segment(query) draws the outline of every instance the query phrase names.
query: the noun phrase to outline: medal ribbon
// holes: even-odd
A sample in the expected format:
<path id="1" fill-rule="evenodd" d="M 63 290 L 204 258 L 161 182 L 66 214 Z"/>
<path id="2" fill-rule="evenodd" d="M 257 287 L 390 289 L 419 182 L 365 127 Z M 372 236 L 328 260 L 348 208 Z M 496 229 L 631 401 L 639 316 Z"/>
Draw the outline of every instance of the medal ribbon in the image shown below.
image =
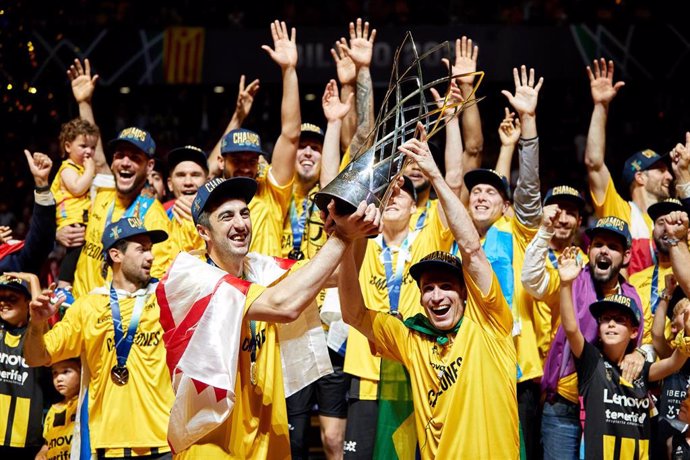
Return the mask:
<path id="1" fill-rule="evenodd" d="M 143 221 L 149 207 L 153 202 L 154 198 L 145 197 L 140 194 L 136 199 L 126 210 L 120 218 L 137 217 Z M 108 211 L 104 228 L 112 223 L 112 216 L 114 211 L 115 201 L 112 202 Z"/>
<path id="2" fill-rule="evenodd" d="M 555 269 L 558 269 L 558 260 L 553 250 L 554 249 L 549 248 L 548 251 L 548 257 L 552 264 Z"/>
<path id="3" fill-rule="evenodd" d="M 651 283 L 650 303 L 652 314 L 655 314 L 660 298 L 658 290 L 659 272 L 659 266 L 657 262 L 654 266 Z"/>
<path id="4" fill-rule="evenodd" d="M 295 204 L 295 199 L 291 200 L 289 209 L 292 233 L 293 241 L 293 251 L 300 251 L 302 241 L 307 217 L 307 209 L 309 198 L 305 197 L 302 202 L 302 212 L 301 216 L 298 216 Z"/>
<path id="5" fill-rule="evenodd" d="M 143 295 L 136 296 L 134 308 L 132 315 L 126 334 L 124 334 L 119 303 L 118 296 L 115 289 L 111 283 L 110 292 L 110 304 L 114 328 L 115 346 L 118 367 L 125 367 L 127 359 L 132 347 L 134 336 L 136 332 L 147 296 Z"/>
<path id="6" fill-rule="evenodd" d="M 381 236 L 382 258 L 386 275 L 386 283 L 390 305 L 390 313 L 394 314 L 398 312 L 399 300 L 402 282 L 402 276 L 408 252 L 409 244 L 409 234 L 403 242 L 398 251 L 398 255 L 395 272 L 393 272 L 392 261 L 392 250 Z"/>
<path id="7" fill-rule="evenodd" d="M 420 214 L 416 223 L 415 227 L 415 231 L 417 230 L 421 230 L 424 226 L 427 215 L 431 205 L 431 201 L 427 200 L 426 206 L 425 208 Z"/>

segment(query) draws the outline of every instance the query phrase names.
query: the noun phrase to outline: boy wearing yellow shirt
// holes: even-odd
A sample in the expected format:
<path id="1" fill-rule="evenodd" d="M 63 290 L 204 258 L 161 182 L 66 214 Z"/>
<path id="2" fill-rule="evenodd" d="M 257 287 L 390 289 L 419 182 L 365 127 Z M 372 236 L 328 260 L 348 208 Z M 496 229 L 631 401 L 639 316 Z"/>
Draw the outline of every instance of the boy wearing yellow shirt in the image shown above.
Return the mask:
<path id="1" fill-rule="evenodd" d="M 339 276 L 339 291 L 345 321 L 365 335 L 374 349 L 384 357 L 401 362 L 410 374 L 415 424 L 421 458 L 494 459 L 517 459 L 519 455 L 518 419 L 516 385 L 516 355 L 511 333 L 513 320 L 497 279 L 481 246 L 479 235 L 463 205 L 441 176 L 425 143 L 418 140 L 411 140 L 400 149 L 416 162 L 432 182 L 462 256 L 463 263 L 451 254 L 439 251 L 431 253 L 410 268 L 410 275 L 419 287 L 421 304 L 425 311 L 403 321 L 394 316 L 367 308 L 357 278 L 353 252 L 348 252 L 341 265 Z M 503 433 L 500 437 L 492 436 L 497 432 Z"/>

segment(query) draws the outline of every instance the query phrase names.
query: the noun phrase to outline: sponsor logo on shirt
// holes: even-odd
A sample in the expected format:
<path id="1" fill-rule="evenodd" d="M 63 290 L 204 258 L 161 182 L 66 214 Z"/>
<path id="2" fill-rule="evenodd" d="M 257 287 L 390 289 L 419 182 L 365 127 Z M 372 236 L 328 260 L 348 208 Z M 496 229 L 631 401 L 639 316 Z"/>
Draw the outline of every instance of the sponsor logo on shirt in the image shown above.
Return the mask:
<path id="1" fill-rule="evenodd" d="M 606 408 L 605 411 L 606 422 L 615 424 L 636 425 L 642 425 L 647 417 L 650 404 L 649 400 L 647 396 L 641 398 L 610 393 L 608 389 L 604 389 L 603 398 L 603 402 Z"/>
<path id="2" fill-rule="evenodd" d="M 15 367 L 13 368 L 0 370 L 0 381 L 10 383 L 23 385 L 28 377 L 28 372 L 24 371 L 22 373 L 21 368 L 29 368 L 21 354 L 11 354 L 3 352 L 0 352 L 0 365 L 4 365 L 8 367 Z"/>
<path id="3" fill-rule="evenodd" d="M 438 371 L 439 380 L 437 389 L 429 389 L 427 393 L 429 406 L 433 408 L 437 405 L 438 399 L 454 385 L 457 381 L 461 366 L 463 361 L 462 357 L 459 357 L 447 365 L 432 364 L 432 367 Z"/>

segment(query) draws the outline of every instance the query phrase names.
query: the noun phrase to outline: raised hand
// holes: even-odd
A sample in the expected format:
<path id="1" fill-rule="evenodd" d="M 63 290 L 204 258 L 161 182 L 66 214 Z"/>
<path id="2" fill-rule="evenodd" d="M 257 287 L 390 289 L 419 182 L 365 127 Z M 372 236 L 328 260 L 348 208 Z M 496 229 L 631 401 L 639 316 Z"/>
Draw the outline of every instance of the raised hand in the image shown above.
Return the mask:
<path id="1" fill-rule="evenodd" d="M 419 139 L 415 138 L 409 140 L 400 146 L 399 149 L 402 152 L 415 163 L 416 163 L 425 175 L 430 178 L 436 174 L 441 174 L 430 151 L 427 141 L 427 134 L 421 122 L 418 122 L 417 127 L 419 134 Z"/>
<path id="2" fill-rule="evenodd" d="M 674 147 L 670 154 L 672 162 L 672 169 L 678 183 L 685 183 L 690 182 L 690 156 L 690 132 L 686 132 L 685 137 L 685 144 L 679 143 Z"/>
<path id="3" fill-rule="evenodd" d="M 542 227 L 547 229 L 552 230 L 555 223 L 559 217 L 561 211 L 557 204 L 552 204 L 550 205 L 544 206 L 543 210 L 542 223 Z"/>
<path id="4" fill-rule="evenodd" d="M 340 120 L 347 115 L 351 108 L 354 95 L 352 92 L 344 103 L 340 101 L 339 93 L 337 83 L 332 78 L 326 86 L 322 99 L 322 104 L 324 115 L 328 122 Z"/>
<path id="5" fill-rule="evenodd" d="M 10 227 L 6 226 L 0 226 L 0 244 L 2 244 L 6 243 L 12 239 L 12 230 Z"/>
<path id="6" fill-rule="evenodd" d="M 447 98 L 443 96 L 434 88 L 430 88 L 430 90 L 438 108 L 443 109 L 444 105 L 449 106 L 443 114 L 445 118 L 449 119 L 451 117 L 456 114 L 459 105 L 464 102 L 464 98 L 462 97 L 462 93 L 458 85 L 455 80 L 451 80 L 450 89 Z"/>
<path id="7" fill-rule="evenodd" d="M 591 93 L 594 104 L 601 104 L 608 105 L 617 94 L 618 90 L 626 84 L 622 81 L 613 84 L 614 64 L 611 60 L 607 64 L 605 59 L 601 57 L 600 61 L 594 60 L 593 63 L 594 72 L 588 65 L 587 72 L 590 81 Z"/>
<path id="8" fill-rule="evenodd" d="M 24 151 L 31 173 L 34 177 L 35 185 L 38 187 L 43 187 L 49 185 L 48 180 L 52 165 L 52 160 L 46 155 L 37 151 L 32 155 L 26 148 Z"/>
<path id="9" fill-rule="evenodd" d="M 331 47 L 331 55 L 333 56 L 336 66 L 337 76 L 341 85 L 355 85 L 357 74 L 357 70 L 355 65 L 351 58 L 343 51 L 341 42 L 335 42 L 335 49 Z"/>
<path id="10" fill-rule="evenodd" d="M 558 270 L 561 282 L 564 283 L 569 283 L 575 280 L 580 273 L 581 269 L 582 269 L 580 260 L 578 258 L 579 252 L 577 247 L 572 246 L 565 249 L 558 259 Z"/>
<path id="11" fill-rule="evenodd" d="M 253 104 L 254 98 L 258 91 L 260 83 L 258 79 L 254 79 L 248 86 L 245 86 L 245 76 L 243 73 L 240 79 L 235 111 L 236 115 L 243 120 L 248 116 Z"/>
<path id="12" fill-rule="evenodd" d="M 62 297 L 55 301 L 51 300 L 56 284 L 52 283 L 48 289 L 44 289 L 41 294 L 31 301 L 29 305 L 30 313 L 30 321 L 33 323 L 43 323 L 54 315 L 57 311 L 59 307 L 64 301 L 66 297 Z"/>
<path id="13" fill-rule="evenodd" d="M 266 45 L 261 46 L 279 66 L 283 69 L 290 67 L 296 67 L 298 58 L 296 43 L 296 30 L 293 26 L 289 35 L 285 22 L 276 20 L 270 26 L 274 45 L 273 49 Z"/>
<path id="14" fill-rule="evenodd" d="M 340 238 L 347 242 L 353 241 L 357 239 L 378 234 L 381 230 L 381 215 L 380 211 L 376 205 L 372 203 L 367 205 L 366 201 L 360 202 L 355 212 L 348 215 L 341 215 L 337 213 L 335 201 L 331 200 L 327 207 L 329 213 L 325 227 L 327 229 L 333 229 Z"/>
<path id="15" fill-rule="evenodd" d="M 505 89 L 500 92 L 508 99 L 508 101 L 518 113 L 521 118 L 523 115 L 534 116 L 538 100 L 538 95 L 544 80 L 541 76 L 535 86 L 535 73 L 533 68 L 530 68 L 528 77 L 526 66 L 522 65 L 518 74 L 518 68 L 513 68 L 513 73 L 515 85 L 515 96 Z"/>
<path id="16" fill-rule="evenodd" d="M 451 75 L 462 75 L 475 72 L 477 67 L 478 50 L 478 46 L 473 45 L 473 41 L 465 36 L 456 40 L 455 49 L 455 63 L 450 67 Z M 460 84 L 467 84 L 472 85 L 476 76 L 472 75 L 468 75 L 457 79 Z M 447 58 L 441 59 L 447 67 L 451 66 Z"/>
<path id="17" fill-rule="evenodd" d="M 75 59 L 74 62 L 67 71 L 67 75 L 71 82 L 73 94 L 77 103 L 86 102 L 90 102 L 92 98 L 95 89 L 95 85 L 99 77 L 98 75 L 91 76 L 91 69 L 89 60 L 88 58 L 84 60 L 84 64 L 83 67 L 79 59 Z"/>
<path id="18" fill-rule="evenodd" d="M 675 244 L 679 241 L 687 241 L 688 227 L 689 222 L 687 213 L 683 211 L 673 211 L 663 217 L 664 231 L 663 239 L 676 239 Z"/>
<path id="19" fill-rule="evenodd" d="M 357 68 L 364 67 L 369 67 L 372 59 L 373 51 L 373 45 L 376 35 L 376 29 L 372 29 L 369 34 L 369 23 L 365 21 L 362 26 L 362 20 L 358 17 L 356 24 L 351 22 L 349 26 L 350 39 L 349 46 L 345 39 L 341 38 L 340 43 L 340 47 L 354 63 Z"/>
<path id="20" fill-rule="evenodd" d="M 503 146 L 514 146 L 519 140 L 521 133 L 521 126 L 519 118 L 515 119 L 515 113 L 510 111 L 506 106 L 505 111 L 505 116 L 498 128 L 499 137 Z"/>

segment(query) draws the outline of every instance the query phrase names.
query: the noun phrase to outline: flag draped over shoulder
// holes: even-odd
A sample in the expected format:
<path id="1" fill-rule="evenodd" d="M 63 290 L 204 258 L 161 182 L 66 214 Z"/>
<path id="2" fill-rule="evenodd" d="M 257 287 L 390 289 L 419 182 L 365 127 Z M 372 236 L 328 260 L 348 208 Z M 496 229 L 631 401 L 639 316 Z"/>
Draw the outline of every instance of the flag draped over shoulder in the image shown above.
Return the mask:
<path id="1" fill-rule="evenodd" d="M 417 452 L 417 438 L 410 380 L 407 371 L 401 363 L 387 359 L 382 358 L 379 386 L 378 413 L 374 455 L 374 459 L 388 459 L 413 460 Z"/>
<path id="2" fill-rule="evenodd" d="M 206 263 L 186 253 L 181 253 L 175 260 L 164 280 L 160 283 L 156 293 L 161 310 L 161 323 L 163 327 L 168 364 L 176 397 L 171 412 L 168 430 L 168 441 L 173 451 L 180 452 L 210 432 L 228 418 L 235 401 L 235 386 L 244 304 L 250 283 L 231 276 L 222 270 Z"/>
<path id="3" fill-rule="evenodd" d="M 292 267 L 292 262 L 251 253 L 247 255 L 243 272 L 247 281 L 231 276 L 222 270 L 186 253 L 180 253 L 159 285 L 157 292 L 169 368 L 176 397 L 171 413 L 168 431 L 168 442 L 175 453 L 187 448 L 227 420 L 234 405 L 241 332 L 247 292 L 252 283 L 268 286 L 277 281 Z M 279 335 L 286 395 L 291 394 L 332 371 L 316 308 L 313 302 L 314 311 L 310 313 L 311 306 L 294 322 L 279 328 Z M 317 319 L 314 325 L 313 314 Z"/>

